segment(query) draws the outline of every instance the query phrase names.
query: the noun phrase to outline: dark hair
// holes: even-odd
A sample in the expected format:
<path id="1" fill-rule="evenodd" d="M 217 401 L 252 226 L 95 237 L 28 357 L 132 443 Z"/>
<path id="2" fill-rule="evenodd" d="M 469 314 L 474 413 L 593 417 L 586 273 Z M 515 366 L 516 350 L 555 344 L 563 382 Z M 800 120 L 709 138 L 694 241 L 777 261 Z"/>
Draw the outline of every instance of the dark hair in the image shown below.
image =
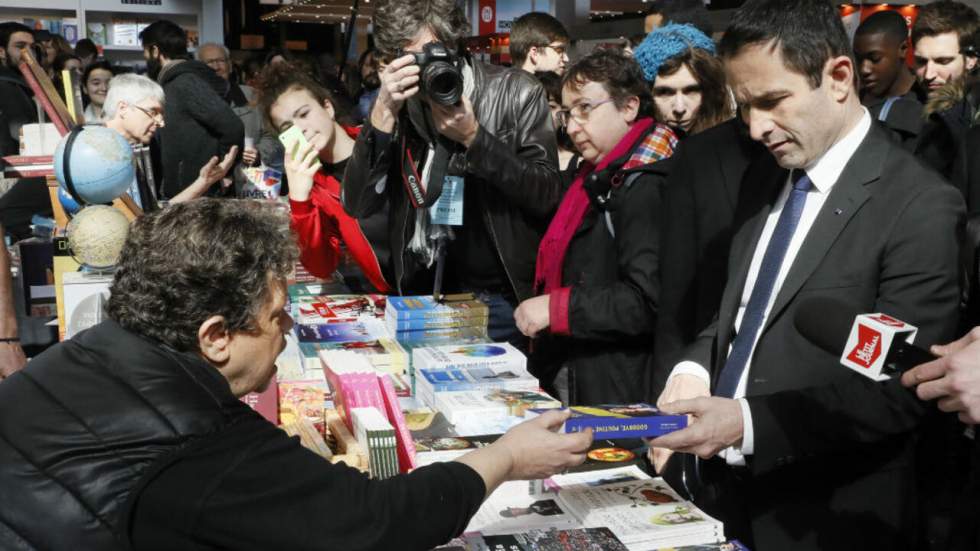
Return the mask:
<path id="1" fill-rule="evenodd" d="M 116 72 L 114 68 L 109 61 L 103 60 L 94 62 L 85 67 L 83 71 L 81 81 L 80 81 L 83 88 L 87 85 L 87 82 L 91 73 L 96 70 L 104 70 L 109 72 L 114 76 Z"/>
<path id="2" fill-rule="evenodd" d="M 285 93 L 294 90 L 307 90 L 315 100 L 322 105 L 324 101 L 329 101 L 334 109 L 334 119 L 343 126 L 352 126 L 351 107 L 338 93 L 325 86 L 294 66 L 287 64 L 280 65 L 269 65 L 260 73 L 258 88 L 258 103 L 259 109 L 268 124 L 277 131 L 271 119 L 271 107 Z"/>
<path id="3" fill-rule="evenodd" d="M 973 44 L 977 32 L 980 27 L 980 17 L 974 9 L 961 2 L 942 0 L 921 6 L 911 33 L 912 45 L 916 44 L 921 38 L 935 36 L 947 33 L 955 33 L 958 38 L 960 49 Z"/>
<path id="4" fill-rule="evenodd" d="M 664 23 L 691 24 L 710 37 L 714 31 L 706 8 L 702 0 L 653 0 L 647 8 L 646 15 L 659 14 L 663 17 Z"/>
<path id="5" fill-rule="evenodd" d="M 212 316 L 222 316 L 230 332 L 247 332 L 256 330 L 256 317 L 270 297 L 270 282 L 289 274 L 297 257 L 297 249 L 289 227 L 289 218 L 274 205 L 250 200 L 200 198 L 140 216 L 133 224 L 122 251 L 119 266 L 115 274 L 108 306 L 109 317 L 128 330 L 159 341 L 179 351 L 194 352 L 199 350 L 197 332 L 202 323 Z"/>
<path id="6" fill-rule="evenodd" d="M 20 32 L 28 33 L 34 36 L 34 31 L 25 25 L 15 22 L 5 22 L 0 24 L 0 48 L 6 49 L 8 47 L 11 36 L 15 33 Z"/>
<path id="7" fill-rule="evenodd" d="M 524 63 L 532 47 L 544 47 L 555 41 L 569 42 L 569 34 L 561 22 L 549 14 L 540 12 L 530 12 L 520 17 L 514 21 L 511 29 L 509 50 L 514 66 L 518 67 Z"/>
<path id="8" fill-rule="evenodd" d="M 557 73 L 548 71 L 549 72 L 537 72 L 533 75 L 538 79 L 545 91 L 546 95 L 548 101 L 552 101 L 560 105 L 562 104 L 562 78 Z M 570 151 L 575 151 L 575 147 L 574 143 L 568 135 L 566 127 L 556 126 L 556 138 L 560 148 Z"/>
<path id="9" fill-rule="evenodd" d="M 95 43 L 91 39 L 83 38 L 76 43 L 74 51 L 81 59 L 89 56 L 98 56 L 98 49 Z"/>
<path id="10" fill-rule="evenodd" d="M 455 49 L 459 48 L 460 40 L 470 34 L 470 25 L 461 6 L 454 0 L 380 0 L 374 8 L 373 22 L 375 46 L 382 59 L 386 61 L 392 60 L 404 46 L 411 42 L 419 31 L 428 27 L 439 41 L 448 47 Z"/>
<path id="11" fill-rule="evenodd" d="M 647 34 L 643 33 L 636 33 L 627 37 L 626 42 L 632 50 L 634 49 L 642 43 L 646 39 Z"/>
<path id="12" fill-rule="evenodd" d="M 266 64 L 270 64 L 275 57 L 280 56 L 287 62 L 291 62 L 295 61 L 292 53 L 285 49 L 276 48 L 272 48 L 265 54 L 264 61 Z"/>
<path id="13" fill-rule="evenodd" d="M 863 35 L 871 35 L 882 34 L 899 43 L 903 43 L 909 38 L 909 29 L 906 20 L 902 15 L 895 11 L 889 10 L 882 10 L 871 14 L 868 18 L 861 22 L 856 31 L 856 36 Z"/>
<path id="14" fill-rule="evenodd" d="M 166 20 L 157 20 L 138 34 L 144 50 L 156 45 L 162 55 L 170 59 L 189 59 L 187 47 L 188 37 L 184 29 L 172 21 Z"/>
<path id="15" fill-rule="evenodd" d="M 629 98 L 635 96 L 641 100 L 637 118 L 653 116 L 654 110 L 649 86 L 638 63 L 631 56 L 624 54 L 621 49 L 601 48 L 582 58 L 569 68 L 562 79 L 562 88 L 569 87 L 578 89 L 590 82 L 599 82 L 609 94 L 617 108 L 623 108 Z"/>
<path id="16" fill-rule="evenodd" d="M 688 48 L 680 54 L 665 61 L 658 70 L 658 76 L 668 76 L 677 72 L 682 66 L 686 66 L 701 88 L 701 102 L 696 119 L 688 133 L 693 134 L 715 126 L 733 117 L 734 115 L 727 86 L 723 64 L 719 58 L 700 48 Z M 657 118 L 663 123 L 663 117 L 657 112 Z"/>
<path id="17" fill-rule="evenodd" d="M 73 59 L 77 60 L 81 63 L 81 58 L 77 55 L 73 53 L 68 53 L 62 52 L 57 55 L 54 60 L 52 64 L 52 68 L 56 75 L 60 75 L 61 71 L 65 69 L 66 64 L 69 60 Z"/>
<path id="18" fill-rule="evenodd" d="M 735 14 L 718 47 L 718 54 L 722 59 L 734 57 L 745 47 L 773 42 L 780 50 L 786 67 L 805 76 L 814 88 L 821 86 L 823 70 L 829 58 L 847 56 L 855 66 L 851 45 L 836 8 L 827 0 L 749 0 Z M 858 74 L 854 70 L 855 87 Z"/>

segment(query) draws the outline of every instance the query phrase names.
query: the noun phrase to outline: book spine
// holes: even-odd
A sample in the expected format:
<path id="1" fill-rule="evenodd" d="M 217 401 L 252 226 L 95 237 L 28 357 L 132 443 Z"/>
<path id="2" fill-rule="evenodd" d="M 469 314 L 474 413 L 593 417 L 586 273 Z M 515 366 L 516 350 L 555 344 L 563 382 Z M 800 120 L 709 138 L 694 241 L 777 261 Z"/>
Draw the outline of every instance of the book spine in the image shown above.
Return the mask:
<path id="1" fill-rule="evenodd" d="M 445 320 L 475 318 L 489 318 L 489 310 L 486 308 L 469 308 L 454 310 L 400 310 L 394 307 L 386 311 L 386 319 L 390 311 L 394 315 L 390 316 L 397 321 L 422 320 Z"/>
<path id="2" fill-rule="evenodd" d="M 566 432 L 581 432 L 588 428 L 592 428 L 595 438 L 609 439 L 654 437 L 663 435 L 686 427 L 686 416 L 662 416 L 625 418 L 603 417 L 593 417 L 572 417 L 565 422 Z"/>
<path id="3" fill-rule="evenodd" d="M 59 133 L 63 136 L 69 133 L 69 129 L 60 116 L 54 105 L 31 70 L 27 63 L 20 63 L 19 68 L 27 83 L 33 92 L 35 97 L 41 104 L 50 121 L 54 124 Z"/>
<path id="4" fill-rule="evenodd" d="M 397 331 L 395 336 L 399 342 L 406 343 L 415 343 L 432 339 L 466 338 L 477 337 L 488 338 L 486 326 L 479 327 L 462 327 L 442 329 L 413 330 L 407 331 Z"/>
<path id="5" fill-rule="evenodd" d="M 465 317 L 461 316 L 432 318 L 420 318 L 396 319 L 386 318 L 386 326 L 393 332 L 398 332 L 422 330 L 482 327 L 486 327 L 488 320 L 488 316 L 483 315 L 479 316 L 471 316 Z"/>
<path id="6" fill-rule="evenodd" d="M 395 429 L 395 433 L 400 472 L 407 472 L 415 467 L 415 447 L 397 396 L 392 382 L 389 376 L 384 374 L 379 374 L 378 379 L 385 405 L 387 416 Z"/>

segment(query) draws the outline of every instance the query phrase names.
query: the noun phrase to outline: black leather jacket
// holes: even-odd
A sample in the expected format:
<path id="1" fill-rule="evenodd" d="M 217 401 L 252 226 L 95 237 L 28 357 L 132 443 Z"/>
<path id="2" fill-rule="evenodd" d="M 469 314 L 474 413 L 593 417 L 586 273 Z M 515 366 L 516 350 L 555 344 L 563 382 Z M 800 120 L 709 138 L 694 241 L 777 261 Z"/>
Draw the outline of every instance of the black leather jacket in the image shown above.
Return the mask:
<path id="1" fill-rule="evenodd" d="M 471 101 L 481 129 L 465 155 L 465 178 L 467 189 L 475 189 L 484 216 L 482 221 L 505 269 L 508 280 L 518 301 L 530 297 L 538 245 L 562 194 L 557 164 L 556 138 L 544 90 L 532 75 L 519 70 L 472 62 L 474 86 Z M 343 204 L 348 213 L 358 218 L 369 217 L 390 200 L 391 266 L 387 267 L 398 293 L 425 292 L 431 289 L 426 273 L 405 254 L 406 244 L 414 229 L 410 203 L 402 181 L 401 133 L 408 132 L 410 140 L 419 136 L 403 109 L 393 135 L 385 134 L 366 124 L 357 141 L 343 180 Z"/>

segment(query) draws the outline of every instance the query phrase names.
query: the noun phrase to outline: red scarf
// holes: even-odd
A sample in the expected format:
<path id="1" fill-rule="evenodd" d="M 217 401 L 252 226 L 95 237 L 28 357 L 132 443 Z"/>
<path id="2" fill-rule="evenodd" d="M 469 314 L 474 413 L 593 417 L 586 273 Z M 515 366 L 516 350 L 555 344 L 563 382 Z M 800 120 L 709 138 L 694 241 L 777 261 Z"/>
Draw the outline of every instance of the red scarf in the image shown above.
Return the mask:
<path id="1" fill-rule="evenodd" d="M 540 244 L 536 264 L 535 288 L 537 292 L 546 294 L 562 286 L 562 271 L 565 257 L 572 238 L 579 227 L 590 206 L 590 202 L 584 187 L 585 178 L 594 172 L 603 170 L 613 161 L 619 159 L 628 153 L 639 138 L 647 132 L 654 123 L 652 118 L 644 118 L 635 122 L 627 133 L 615 147 L 596 165 L 584 162 L 571 186 L 565 195 Z"/>

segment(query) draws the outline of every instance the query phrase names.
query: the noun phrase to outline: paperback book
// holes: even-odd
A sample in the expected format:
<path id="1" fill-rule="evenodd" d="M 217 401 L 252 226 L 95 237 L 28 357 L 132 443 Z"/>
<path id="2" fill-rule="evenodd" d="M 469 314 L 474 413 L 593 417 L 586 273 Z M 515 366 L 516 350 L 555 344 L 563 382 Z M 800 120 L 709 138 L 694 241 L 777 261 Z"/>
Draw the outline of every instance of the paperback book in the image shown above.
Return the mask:
<path id="1" fill-rule="evenodd" d="M 317 343 L 328 342 L 342 343 L 347 342 L 370 341 L 388 337 L 387 331 L 379 320 L 368 318 L 363 318 L 356 321 L 351 321 L 310 325 L 306 324 L 297 324 L 295 330 L 300 342 L 313 342 Z"/>
<path id="2" fill-rule="evenodd" d="M 609 439 L 656 437 L 685 428 L 687 424 L 687 416 L 664 414 L 654 406 L 644 403 L 634 404 L 607 404 L 592 406 L 574 406 L 569 408 L 573 414 L 565 423 L 561 430 L 566 433 L 581 432 L 588 428 L 592 429 L 596 438 Z M 532 410 L 532 414 L 540 414 L 544 410 Z"/>
<path id="3" fill-rule="evenodd" d="M 432 296 L 419 296 L 389 297 L 386 307 L 385 314 L 386 320 L 390 318 L 395 321 L 416 320 L 431 320 L 461 318 L 473 318 L 482 319 L 484 326 L 489 314 L 488 306 L 468 295 L 469 300 L 452 300 L 451 296 L 441 302 L 435 301 Z"/>
<path id="4" fill-rule="evenodd" d="M 436 408 L 435 393 L 447 391 L 488 391 L 496 389 L 518 391 L 536 391 L 539 387 L 539 381 L 525 372 L 519 372 L 505 368 L 496 369 L 487 367 L 478 368 L 418 369 L 416 375 L 416 389 L 419 400 L 432 407 Z"/>
<path id="5" fill-rule="evenodd" d="M 393 427 L 379 410 L 373 407 L 352 408 L 350 412 L 354 427 L 353 434 L 360 444 L 368 451 L 369 467 L 372 478 L 379 479 L 391 478 L 399 473 L 398 462 L 396 453 L 395 432 Z"/>
<path id="6" fill-rule="evenodd" d="M 513 417 L 524 418 L 527 411 L 533 409 L 539 410 L 561 408 L 561 402 L 541 391 L 493 389 L 485 391 L 461 391 L 437 392 L 434 397 L 434 408 L 444 413 L 451 423 L 455 424 L 495 417 Z"/>

